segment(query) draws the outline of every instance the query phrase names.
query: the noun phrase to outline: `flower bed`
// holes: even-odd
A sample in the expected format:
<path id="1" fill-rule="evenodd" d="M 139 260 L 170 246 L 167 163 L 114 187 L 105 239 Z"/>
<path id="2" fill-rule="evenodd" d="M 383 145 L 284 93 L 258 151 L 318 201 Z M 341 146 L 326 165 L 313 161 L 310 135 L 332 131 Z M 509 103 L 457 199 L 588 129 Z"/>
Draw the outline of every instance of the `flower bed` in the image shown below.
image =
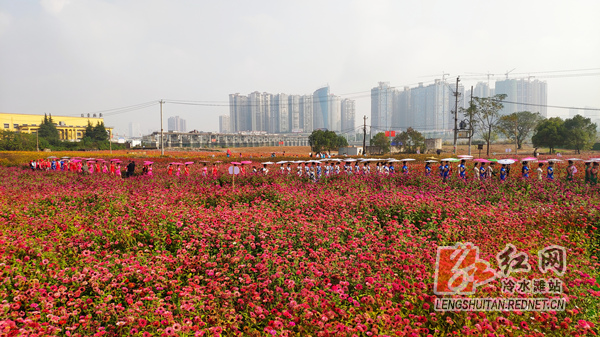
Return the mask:
<path id="1" fill-rule="evenodd" d="M 42 172 L 0 167 L 0 267 L 1 332 L 6 334 L 113 335 L 185 335 L 230 336 L 295 335 L 299 336 L 358 335 L 418 336 L 423 335 L 593 335 L 599 318 L 598 257 L 600 210 L 599 189 L 582 184 L 524 182 L 515 178 L 504 183 L 452 181 L 442 185 L 438 179 L 416 175 L 409 177 L 351 177 L 340 175 L 315 184 L 301 178 L 275 175 L 236 178 L 235 189 L 225 177 L 220 183 L 194 175 L 187 177 L 160 176 L 120 179 L 107 175 L 84 176 L 66 172 Z M 480 247 L 480 257 L 494 264 L 496 254 L 511 242 L 536 265 L 537 251 L 551 244 L 568 247 L 568 268 L 563 278 L 567 310 L 559 312 L 435 312 L 433 284 L 437 246 L 449 246 L 457 242 L 472 242 Z M 478 289 L 477 297 L 504 297 L 497 282 Z M 533 269 L 530 278 L 544 276 Z"/>

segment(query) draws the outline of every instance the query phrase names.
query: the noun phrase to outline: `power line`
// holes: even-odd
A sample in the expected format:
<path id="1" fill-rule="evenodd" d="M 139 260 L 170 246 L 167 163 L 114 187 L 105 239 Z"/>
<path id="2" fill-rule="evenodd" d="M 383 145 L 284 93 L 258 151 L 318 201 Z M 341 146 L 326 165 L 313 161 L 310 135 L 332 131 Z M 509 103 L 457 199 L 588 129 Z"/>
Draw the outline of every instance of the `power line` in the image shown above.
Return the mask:
<path id="1" fill-rule="evenodd" d="M 596 76 L 600 75 L 600 73 L 582 73 L 578 74 L 561 74 L 553 75 L 531 76 L 524 76 L 527 77 L 538 78 L 543 79 L 560 78 L 577 77 L 581 77 Z M 476 77 L 471 77 L 469 75 L 465 76 L 467 80 L 486 80 L 487 78 L 488 77 L 483 77 L 472 75 Z M 490 77 L 490 79 L 499 80 L 506 80 L 506 78 L 502 77 Z"/>
<path id="2" fill-rule="evenodd" d="M 545 71 L 534 72 L 520 73 L 512 73 L 515 74 L 526 74 L 545 73 L 551 73 L 568 72 L 583 71 L 600 70 L 600 68 L 588 68 L 586 69 L 581 69 L 563 70 Z"/>
<path id="3" fill-rule="evenodd" d="M 561 106 L 547 105 L 528 103 L 524 103 L 509 101 L 500 100 L 492 99 L 492 101 L 496 101 L 496 102 L 513 104 L 526 105 L 530 106 L 547 107 L 551 108 L 572 109 L 583 110 L 596 111 L 600 111 L 600 108 L 587 108 L 571 107 Z"/>
<path id="4" fill-rule="evenodd" d="M 158 102 L 155 102 L 148 104 L 134 108 L 126 109 L 118 111 L 106 113 L 105 112 L 104 116 L 112 116 L 124 113 L 135 111 L 148 108 L 149 107 L 155 106 L 159 103 Z"/>

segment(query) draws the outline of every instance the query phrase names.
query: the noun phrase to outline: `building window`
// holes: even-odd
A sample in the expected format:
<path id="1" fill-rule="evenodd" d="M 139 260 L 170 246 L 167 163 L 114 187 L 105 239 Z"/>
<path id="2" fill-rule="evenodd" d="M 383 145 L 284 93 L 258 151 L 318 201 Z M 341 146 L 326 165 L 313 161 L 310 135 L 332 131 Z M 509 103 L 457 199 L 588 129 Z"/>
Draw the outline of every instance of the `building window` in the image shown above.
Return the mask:
<path id="1" fill-rule="evenodd" d="M 13 126 L 15 129 L 19 127 L 19 125 L 17 124 L 13 124 Z"/>
<path id="2" fill-rule="evenodd" d="M 5 129 L 8 129 L 9 128 L 9 124 L 7 123 L 5 123 L 4 126 Z"/>

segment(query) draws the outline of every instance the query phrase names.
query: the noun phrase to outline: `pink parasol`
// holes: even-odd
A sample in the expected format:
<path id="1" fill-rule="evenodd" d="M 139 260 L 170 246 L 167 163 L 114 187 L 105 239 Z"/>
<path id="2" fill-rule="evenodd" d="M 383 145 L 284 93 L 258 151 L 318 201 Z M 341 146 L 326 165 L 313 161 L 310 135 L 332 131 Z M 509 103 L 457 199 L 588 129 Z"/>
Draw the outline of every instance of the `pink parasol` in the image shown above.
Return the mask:
<path id="1" fill-rule="evenodd" d="M 240 165 L 243 163 L 237 162 L 231 162 L 231 164 Z"/>
<path id="2" fill-rule="evenodd" d="M 534 157 L 528 157 L 521 159 L 521 161 L 537 161 L 538 159 Z"/>
<path id="3" fill-rule="evenodd" d="M 110 159 L 110 161 L 122 161 L 119 159 Z"/>
<path id="4" fill-rule="evenodd" d="M 183 163 L 177 162 L 173 162 L 169 164 L 176 165 L 183 165 Z"/>
<path id="5" fill-rule="evenodd" d="M 490 161 L 486 159 L 481 158 L 478 158 L 473 160 L 475 162 L 486 163 L 490 163 Z"/>
<path id="6" fill-rule="evenodd" d="M 194 162 L 186 162 L 183 164 L 187 165 L 194 164 Z"/>
<path id="7" fill-rule="evenodd" d="M 546 160 L 542 160 L 538 161 L 538 163 L 548 163 L 548 161 Z"/>
<path id="8" fill-rule="evenodd" d="M 222 163 L 222 161 L 215 161 L 215 163 Z"/>
<path id="9" fill-rule="evenodd" d="M 144 161 L 144 164 L 152 164 L 155 162 L 148 161 Z"/>
<path id="10" fill-rule="evenodd" d="M 251 161 L 242 161 L 241 164 L 250 164 L 253 162 Z"/>

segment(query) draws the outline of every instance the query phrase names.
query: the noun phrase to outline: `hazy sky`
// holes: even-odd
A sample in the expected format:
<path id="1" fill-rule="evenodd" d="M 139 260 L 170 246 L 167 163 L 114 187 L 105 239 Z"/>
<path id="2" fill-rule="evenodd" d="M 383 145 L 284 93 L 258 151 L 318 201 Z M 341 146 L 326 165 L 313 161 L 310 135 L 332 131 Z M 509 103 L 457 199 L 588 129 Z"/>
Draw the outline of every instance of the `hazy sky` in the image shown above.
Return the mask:
<path id="1" fill-rule="evenodd" d="M 466 87 L 476 83 L 472 73 L 490 73 L 500 76 L 512 69 L 511 77 L 533 75 L 548 82 L 548 105 L 600 107 L 600 76 L 548 77 L 562 73 L 537 73 L 551 71 L 600 68 L 600 1 L 522 1 L 414 1 L 326 1 L 261 1 L 49 0 L 33 1 L 0 0 L 0 112 L 76 115 L 165 99 L 209 101 L 221 106 L 164 105 L 165 125 L 168 117 L 178 115 L 187 120 L 188 130 L 218 131 L 218 115 L 228 114 L 228 93 L 247 94 L 254 91 L 295 94 L 308 94 L 328 83 L 332 93 L 357 99 L 357 124 L 363 115 L 370 116 L 370 89 L 382 80 L 399 87 L 432 81 L 447 72 L 450 83 L 460 74 Z M 107 126 L 114 126 L 119 134 L 127 133 L 129 121 L 139 122 L 144 133 L 159 128 L 159 104 L 140 110 L 105 117 Z M 568 115 L 568 110 L 548 109 L 551 115 Z M 600 73 L 596 70 L 569 73 Z"/>

